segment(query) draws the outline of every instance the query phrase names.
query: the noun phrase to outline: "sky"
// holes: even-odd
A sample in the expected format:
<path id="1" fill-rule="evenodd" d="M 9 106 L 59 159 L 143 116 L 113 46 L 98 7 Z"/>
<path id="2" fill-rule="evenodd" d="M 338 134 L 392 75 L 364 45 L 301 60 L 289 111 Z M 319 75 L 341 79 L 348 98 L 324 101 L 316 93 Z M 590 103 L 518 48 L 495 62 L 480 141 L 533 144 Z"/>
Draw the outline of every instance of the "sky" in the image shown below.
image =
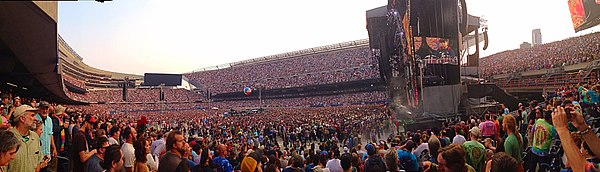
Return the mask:
<path id="1" fill-rule="evenodd" d="M 300 1 L 280 0 L 236 0 L 218 1 L 196 0 L 115 0 L 111 2 L 100 3 L 92 1 L 66 2 L 59 2 L 59 12 L 58 27 L 59 33 L 66 41 L 83 59 L 86 64 L 100 69 L 117 72 L 137 74 L 150 73 L 183 73 L 206 67 L 320 46 L 368 38 L 366 27 L 365 11 L 388 4 L 386 0 L 304 0 Z M 566 0 L 502 0 L 466 0 L 468 13 L 477 16 L 483 16 L 488 22 L 489 48 L 481 53 L 482 57 L 506 50 L 518 48 L 522 42 L 531 42 L 531 31 L 537 28 L 541 29 L 543 42 L 547 43 L 600 30 L 598 26 L 578 33 L 574 32 Z"/>

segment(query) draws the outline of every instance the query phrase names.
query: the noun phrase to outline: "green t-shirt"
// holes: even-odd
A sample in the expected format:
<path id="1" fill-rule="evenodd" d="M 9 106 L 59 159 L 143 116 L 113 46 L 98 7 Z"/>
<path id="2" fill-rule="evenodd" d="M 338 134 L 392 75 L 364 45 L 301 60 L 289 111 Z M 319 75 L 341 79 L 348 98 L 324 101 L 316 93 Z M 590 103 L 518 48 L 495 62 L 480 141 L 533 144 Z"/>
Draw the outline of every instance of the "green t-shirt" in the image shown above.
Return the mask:
<path id="1" fill-rule="evenodd" d="M 510 155 L 518 161 L 516 162 L 522 162 L 523 157 L 522 140 L 519 142 L 515 134 L 510 134 L 506 139 L 504 143 L 505 152 Z"/>
<path id="2" fill-rule="evenodd" d="M 528 118 L 528 112 L 527 111 L 523 111 L 521 115 L 522 119 L 522 124 L 528 124 L 528 120 L 527 122 Z"/>
<path id="3" fill-rule="evenodd" d="M 467 163 L 468 164 L 473 167 L 474 167 L 477 172 L 482 172 L 484 167 L 485 167 L 485 156 L 486 154 L 484 145 L 476 141 L 467 141 L 462 144 L 463 149 L 464 148 L 467 155 L 466 159 Z"/>

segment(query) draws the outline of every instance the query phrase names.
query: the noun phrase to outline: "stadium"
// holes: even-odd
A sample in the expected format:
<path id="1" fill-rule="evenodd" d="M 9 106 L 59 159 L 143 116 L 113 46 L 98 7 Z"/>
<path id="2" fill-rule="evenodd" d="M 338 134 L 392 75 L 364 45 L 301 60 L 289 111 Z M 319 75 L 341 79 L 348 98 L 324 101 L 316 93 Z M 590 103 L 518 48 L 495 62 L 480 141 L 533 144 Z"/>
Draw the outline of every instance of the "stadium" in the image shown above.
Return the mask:
<path id="1" fill-rule="evenodd" d="M 479 59 L 479 43 L 485 42 L 484 51 L 488 45 L 487 26 L 484 18 L 467 14 L 464 0 L 439 0 L 434 2 L 455 10 L 438 9 L 415 2 L 413 7 L 404 5 L 408 0 L 392 0 L 385 6 L 366 11 L 368 38 L 286 52 L 203 68 L 179 74 L 147 72 L 143 75 L 113 72 L 84 63 L 84 58 L 58 32 L 58 2 L 0 2 L 0 21 L 0 28 L 0 94 L 2 98 L 0 136 L 10 147 L 12 135 L 40 139 L 42 143 L 23 140 L 8 150 L 0 150 L 0 171 L 91 171 L 96 168 L 109 171 L 122 168 L 126 171 L 138 170 L 139 164 L 148 171 L 235 171 L 305 171 L 353 169 L 359 171 L 425 171 L 442 168 L 435 164 L 442 161 L 462 164 L 458 169 L 486 170 L 484 159 L 491 164 L 497 161 L 480 153 L 480 163 L 472 162 L 473 150 L 465 151 L 467 142 L 497 157 L 507 156 L 513 166 L 521 171 L 553 171 L 570 168 L 576 171 L 584 168 L 564 166 L 567 162 L 592 168 L 598 166 L 569 153 L 576 147 L 591 153 L 600 152 L 598 121 L 600 114 L 597 108 L 600 76 L 600 32 L 595 32 L 552 42 L 500 52 Z M 553 131 L 556 136 L 546 153 L 538 153 L 539 140 L 535 133 L 545 129 L 547 138 Z M 595 20 L 587 18 L 576 26 L 577 31 L 588 29 L 600 18 L 599 14 Z M 564 124 L 557 122 L 560 110 L 569 116 L 570 131 L 563 131 Z M 446 157 L 445 151 L 459 151 L 463 160 L 454 162 Z M 191 161 L 189 165 L 171 164 L 165 159 L 175 154 L 178 161 Z M 4 162 L 5 153 L 14 148 L 18 158 Z M 108 165 L 83 158 L 94 156 L 108 158 Z M 412 31 L 413 26 L 439 28 L 427 31 Z M 38 149 L 36 154 L 19 153 L 24 146 L 28 149 Z M 442 15 L 406 10 L 413 8 L 417 11 L 439 11 Z M 35 159 L 37 165 L 27 165 L 25 159 Z M 476 54 L 470 54 L 465 50 L 476 46 Z M 445 14 L 453 14 L 454 20 L 447 22 Z M 571 9 L 577 8 L 573 4 L 584 1 L 570 0 Z M 443 26 L 426 24 L 442 20 Z M 538 129 L 542 123 L 555 127 Z M 172 142 L 181 135 L 182 144 Z M 30 121 L 26 115 L 36 116 L 37 120 Z M 583 122 L 572 121 L 579 116 Z M 486 129 L 490 121 L 493 129 Z M 571 132 L 579 134 L 571 139 Z M 127 158 L 134 161 L 123 163 Z"/>

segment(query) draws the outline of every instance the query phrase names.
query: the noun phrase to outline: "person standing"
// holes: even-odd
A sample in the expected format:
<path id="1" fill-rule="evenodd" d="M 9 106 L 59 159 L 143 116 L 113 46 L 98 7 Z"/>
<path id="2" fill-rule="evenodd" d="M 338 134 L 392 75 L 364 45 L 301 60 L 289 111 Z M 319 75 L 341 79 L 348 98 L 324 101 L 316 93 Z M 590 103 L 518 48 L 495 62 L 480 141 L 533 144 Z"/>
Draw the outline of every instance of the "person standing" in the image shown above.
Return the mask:
<path id="1" fill-rule="evenodd" d="M 96 143 L 95 148 L 98 152 L 95 154 L 86 162 L 86 166 L 85 171 L 88 172 L 103 172 L 104 170 L 101 165 L 101 164 L 104 159 L 106 149 L 109 145 L 108 140 L 106 137 L 99 137 Z"/>
<path id="2" fill-rule="evenodd" d="M 134 171 L 137 172 L 149 172 L 150 170 L 149 166 L 147 164 L 148 160 L 149 160 L 147 155 L 151 154 L 150 153 L 150 140 L 143 136 L 142 136 L 135 142 L 134 146 L 135 150 L 135 160 Z"/>
<path id="3" fill-rule="evenodd" d="M 481 172 L 484 170 L 485 166 L 485 149 L 484 145 L 479 142 L 479 139 L 481 135 L 481 130 L 477 127 L 473 127 L 470 131 L 470 141 L 465 142 L 461 145 L 466 154 L 466 163 L 473 167 L 477 172 Z"/>
<path id="4" fill-rule="evenodd" d="M 454 127 L 455 136 L 454 137 L 452 140 L 452 144 L 457 144 L 462 145 L 465 141 L 466 143 L 466 141 L 465 137 L 461 134 L 461 130 L 459 126 L 455 126 L 457 127 Z"/>
<path id="5" fill-rule="evenodd" d="M 534 124 L 532 130 L 533 136 L 531 153 L 532 153 L 531 163 L 529 163 L 528 169 L 531 171 L 535 171 L 536 166 L 541 162 L 547 161 L 547 159 L 553 139 L 557 137 L 557 132 L 553 126 L 548 122 L 552 119 L 551 114 L 544 114 L 538 113 L 536 117 L 537 119 Z M 541 165 L 539 171 L 545 171 L 544 167 Z"/>
<path id="6" fill-rule="evenodd" d="M 121 172 L 123 168 L 123 164 L 122 153 L 119 146 L 117 145 L 110 145 L 106 150 L 103 163 L 102 162 L 102 167 L 106 169 L 106 172 Z"/>
<path id="7" fill-rule="evenodd" d="M 172 171 L 181 172 L 186 172 L 190 170 L 189 165 L 187 161 L 188 160 L 184 161 L 183 156 L 185 149 L 185 141 L 184 137 L 182 133 L 178 131 L 172 131 L 167 135 L 166 144 L 166 149 L 167 151 L 164 156 L 160 159 L 159 164 L 158 172 L 174 172 Z"/>
<path id="8" fill-rule="evenodd" d="M 378 154 L 377 153 L 375 148 L 374 145 L 370 144 L 368 144 L 364 147 L 367 151 L 368 157 L 365 161 L 365 168 L 364 166 L 365 171 L 380 172 L 385 172 L 386 170 L 386 166 L 384 161 L 382 157 Z"/>
<path id="9" fill-rule="evenodd" d="M 49 160 L 50 156 L 43 156 L 41 152 L 41 144 L 39 136 L 31 130 L 35 122 L 35 113 L 38 109 L 32 107 L 28 105 L 23 105 L 16 108 L 14 112 L 14 119 L 15 127 L 10 130 L 14 133 L 21 143 L 20 142 L 20 147 L 16 153 L 16 158 L 8 164 L 7 172 L 12 172 L 33 171 L 37 172 L 44 168 L 48 165 Z"/>
<path id="10" fill-rule="evenodd" d="M 114 126 L 110 129 L 109 133 L 110 137 L 108 138 L 110 146 L 111 145 L 119 145 L 120 132 L 120 128 L 118 126 Z"/>
<path id="11" fill-rule="evenodd" d="M 522 137 L 520 133 L 516 132 L 517 126 L 515 117 L 511 115 L 506 115 L 503 122 L 504 127 L 503 128 L 505 129 L 508 136 L 505 141 L 504 144 L 505 152 L 509 155 L 516 159 L 518 163 L 518 171 L 520 172 L 524 171 L 523 168 L 522 164 L 523 154 L 523 141 Z"/>
<path id="12" fill-rule="evenodd" d="M 496 127 L 490 116 L 490 114 L 484 114 L 484 119 L 487 121 L 480 123 L 478 128 L 480 129 L 482 133 L 481 133 L 483 138 L 490 138 L 495 139 L 496 133 Z"/>
<path id="13" fill-rule="evenodd" d="M 72 131 L 75 132 L 73 136 L 71 155 L 71 161 L 72 171 L 77 172 L 83 172 L 84 168 L 83 166 L 93 155 L 97 153 L 97 149 L 89 150 L 89 144 L 86 138 L 86 135 L 89 135 L 91 131 L 97 122 L 94 116 L 89 114 L 85 116 L 85 119 L 80 129 Z"/>
<path id="14" fill-rule="evenodd" d="M 137 137 L 137 133 L 135 129 L 132 127 L 127 126 L 123 131 L 123 138 L 125 139 L 125 143 L 122 145 L 121 149 L 123 154 L 124 162 L 124 167 L 126 172 L 132 172 L 134 171 L 135 157 L 135 149 L 133 145 L 134 142 Z"/>
<path id="15" fill-rule="evenodd" d="M 49 118 L 50 109 L 50 105 L 49 103 L 45 101 L 41 101 L 39 106 L 38 113 L 36 116 L 36 119 L 41 122 L 43 132 L 40 136 L 42 153 L 43 156 L 51 156 L 54 160 L 58 154 L 57 151 L 55 144 L 53 135 L 54 133 L 53 127 L 53 122 L 51 118 L 50 116 Z M 44 168 L 40 171 L 48 171 L 46 170 L 48 169 Z"/>
<path id="16" fill-rule="evenodd" d="M 218 165 L 221 171 L 222 170 L 224 172 L 232 172 L 233 170 L 233 168 L 229 161 L 227 160 L 226 156 L 228 151 L 227 150 L 226 145 L 222 144 L 219 144 L 217 147 L 217 152 L 215 152 L 219 155 L 213 159 L 214 163 Z"/>

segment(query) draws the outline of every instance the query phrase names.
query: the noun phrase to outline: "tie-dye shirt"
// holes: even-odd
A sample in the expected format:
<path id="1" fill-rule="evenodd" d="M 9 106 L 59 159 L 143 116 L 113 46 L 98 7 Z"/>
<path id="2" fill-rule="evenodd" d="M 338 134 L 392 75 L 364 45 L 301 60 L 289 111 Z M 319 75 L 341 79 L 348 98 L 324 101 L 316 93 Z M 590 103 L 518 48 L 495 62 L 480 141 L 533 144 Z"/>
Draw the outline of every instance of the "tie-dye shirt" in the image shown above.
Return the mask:
<path id="1" fill-rule="evenodd" d="M 551 147 L 552 141 L 557 135 L 557 133 L 554 127 L 545 120 L 543 119 L 537 119 L 532 129 L 534 134 L 533 139 L 532 152 L 537 155 L 542 156 L 546 156 L 549 152 Z"/>

